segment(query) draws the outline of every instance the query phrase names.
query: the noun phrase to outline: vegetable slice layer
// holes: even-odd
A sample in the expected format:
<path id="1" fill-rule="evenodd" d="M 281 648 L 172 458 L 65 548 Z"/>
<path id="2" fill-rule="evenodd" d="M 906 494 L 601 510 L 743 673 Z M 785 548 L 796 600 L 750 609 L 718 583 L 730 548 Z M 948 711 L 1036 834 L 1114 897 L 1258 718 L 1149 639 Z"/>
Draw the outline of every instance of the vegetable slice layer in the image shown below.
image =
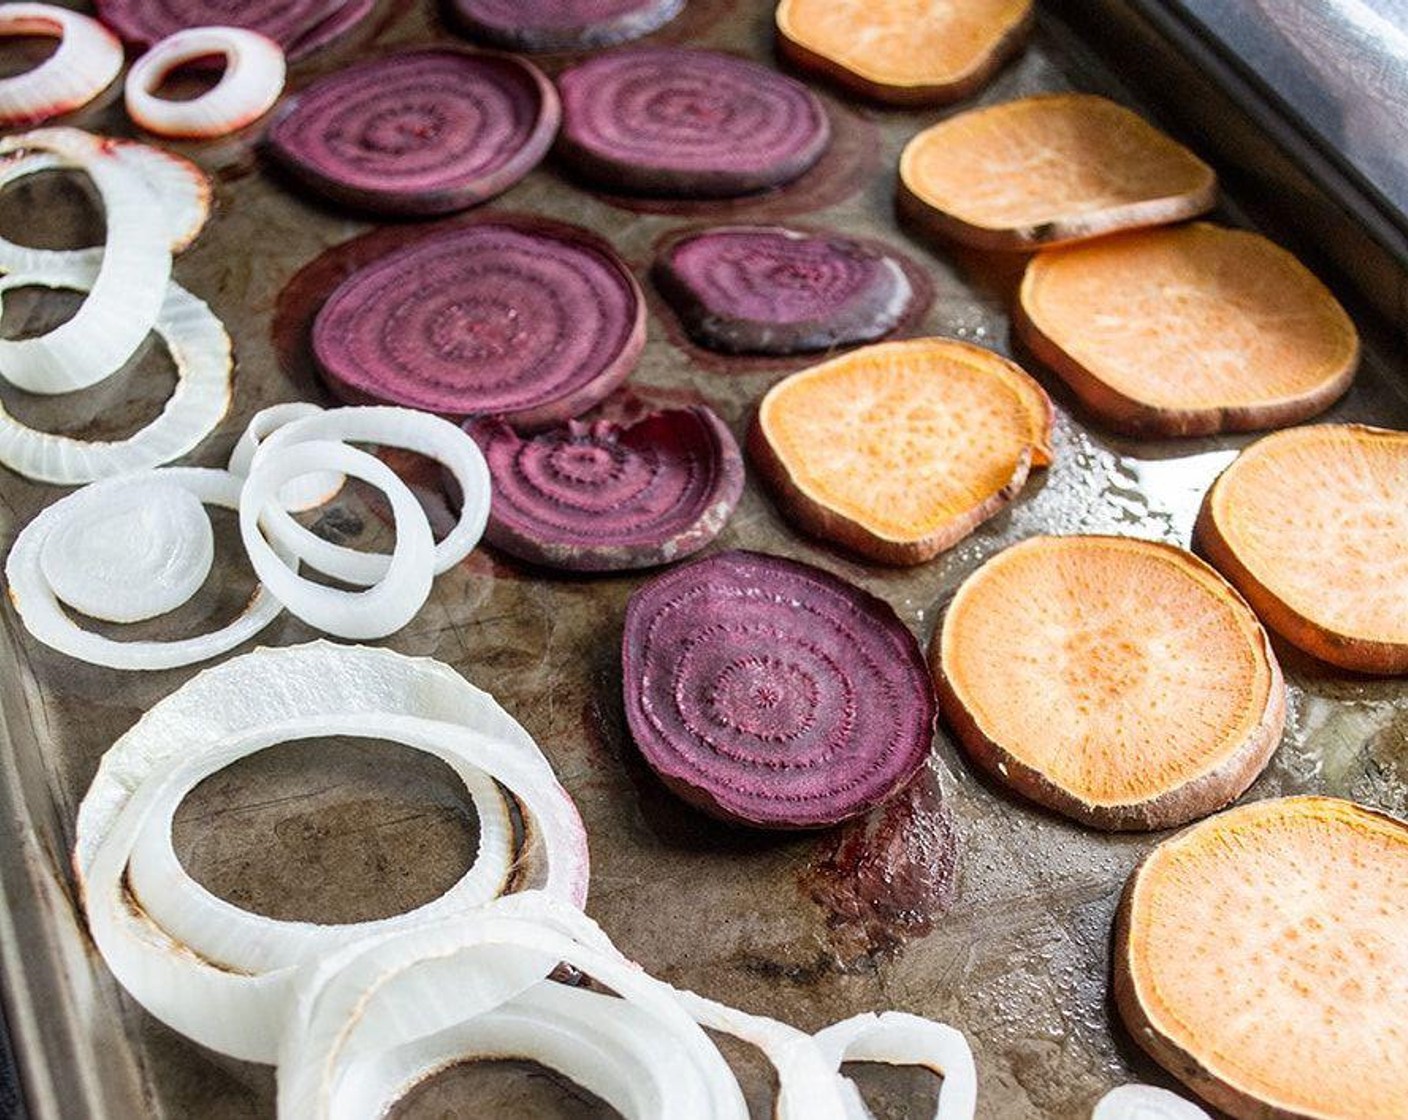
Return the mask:
<path id="1" fill-rule="evenodd" d="M 453 13 L 469 32 L 491 44 L 510 50 L 535 51 L 569 51 L 613 46 L 648 34 L 673 19 L 684 8 L 684 0 L 453 0 Z"/>
<path id="2" fill-rule="evenodd" d="M 1079 240 L 1118 230 L 1182 220 L 1210 209 L 1216 199 L 1216 176 L 1209 166 L 1133 112 L 1107 99 L 1087 94 L 1047 94 L 977 109 L 951 117 L 921 132 L 906 147 L 900 162 L 900 201 L 912 216 L 954 239 L 986 249 L 1020 249 Z"/>
<path id="3" fill-rule="evenodd" d="M 908 0 L 781 0 L 776 12 L 779 51 L 796 64 L 815 70 L 866 96 L 896 104 L 935 104 L 962 99 L 977 91 L 1024 41 L 1032 16 L 1032 0 L 966 0 L 962 3 Z"/>
<path id="4" fill-rule="evenodd" d="M 1377 673 L 1408 673 L 1408 433 L 1353 425 L 1321 425 L 1293 429 L 1268 436 L 1248 447 L 1216 481 L 1205 498 L 1194 535 L 1200 549 L 1238 587 L 1269 627 L 1300 648 L 1325 661 L 1348 669 Z"/>
<path id="5" fill-rule="evenodd" d="M 302 58 L 351 30 L 374 9 L 375 0 L 240 0 L 236 3 L 226 0 L 97 0 L 98 13 L 103 22 L 129 43 L 145 48 L 182 29 L 218 25 L 231 25 L 258 32 L 279 43 L 291 60 Z"/>
<path id="6" fill-rule="evenodd" d="M 935 715 L 932 691 L 917 642 L 887 603 L 822 570 L 782 557 L 732 550 L 677 566 L 637 589 L 627 607 L 622 653 L 627 720 L 637 745 L 652 768 L 680 796 L 721 817 L 769 828 L 817 828 L 864 812 L 908 783 L 929 754 Z"/>
<path id="7" fill-rule="evenodd" d="M 1159 543 L 1110 537 L 1036 537 L 1002 552 L 967 579 L 950 605 L 931 655 L 942 711 L 972 759 L 998 779 L 1043 804 L 1096 827 L 1123 829 L 1165 828 L 1211 812 L 1238 796 L 1260 772 L 1279 741 L 1285 710 L 1284 684 L 1266 636 L 1252 612 L 1216 572 L 1187 552 Z"/>
<path id="8" fill-rule="evenodd" d="M 1349 802 L 1325 797 L 1298 797 L 1247 804 L 1200 823 L 1158 846 L 1131 876 L 1116 923 L 1115 992 L 1119 1009 L 1137 1042 L 1199 1095 L 1239 1120 L 1269 1117 L 1324 1120 L 1395 1120 L 1408 1114 L 1408 937 L 1408 824 Z"/>
<path id="9" fill-rule="evenodd" d="M 983 348 L 948 339 L 924 338 L 869 346 L 795 374 L 775 385 L 762 400 L 749 447 L 787 513 L 806 530 L 885 563 L 921 563 L 956 543 L 1009 502 L 1019 491 L 1031 466 L 1050 463 L 1051 405 L 1041 387 L 1014 363 Z"/>
<path id="10" fill-rule="evenodd" d="M 1348 389 L 1359 361 L 1359 340 L 1354 324 L 1329 291 L 1292 255 L 1258 234 L 1196 223 L 1175 228 L 1146 231 L 1041 253 L 1027 266 L 1013 323 L 1034 354 L 1063 377 L 1088 409 L 1110 427 L 1132 434 L 1186 436 L 1262 429 L 1292 424 L 1321 412 Z"/>

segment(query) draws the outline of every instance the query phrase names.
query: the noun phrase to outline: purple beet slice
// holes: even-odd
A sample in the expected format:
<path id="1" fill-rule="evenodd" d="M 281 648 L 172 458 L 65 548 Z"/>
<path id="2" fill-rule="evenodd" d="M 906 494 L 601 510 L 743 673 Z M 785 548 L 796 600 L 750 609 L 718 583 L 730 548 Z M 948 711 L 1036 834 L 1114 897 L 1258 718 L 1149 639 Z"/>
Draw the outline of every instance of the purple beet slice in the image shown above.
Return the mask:
<path id="1" fill-rule="evenodd" d="M 212 25 L 235 26 L 260 32 L 279 44 L 291 60 L 302 58 L 349 31 L 372 11 L 375 0 L 96 0 L 99 19 L 126 42 L 142 50 L 181 29 Z"/>
<path id="2" fill-rule="evenodd" d="M 684 8 L 684 0 L 452 0 L 452 10 L 462 26 L 473 35 L 493 45 L 516 51 L 572 51 L 612 46 L 647 35 L 673 19 Z"/>
<path id="3" fill-rule="evenodd" d="M 336 287 L 314 319 L 311 347 L 328 386 L 345 401 L 401 404 L 457 419 L 498 414 L 520 428 L 542 427 L 576 416 L 608 395 L 631 371 L 645 342 L 645 309 L 640 290 L 628 269 L 605 243 L 577 227 L 497 220 L 434 233 L 375 260 Z"/>
<path id="4" fill-rule="evenodd" d="M 486 455 L 494 491 L 485 539 L 504 552 L 534 564 L 575 571 L 616 571 L 654 566 L 678 560 L 701 549 L 718 535 L 739 501 L 743 484 L 743 463 L 735 439 L 720 419 L 706 406 L 656 411 L 625 428 L 608 420 L 587 424 L 575 420 L 527 438 L 499 419 L 476 420 L 466 428 Z"/>
<path id="5" fill-rule="evenodd" d="M 887 603 L 823 570 L 778 556 L 728 550 L 672 568 L 640 587 L 628 601 L 622 647 L 625 709 L 630 730 L 646 761 L 673 791 L 713 815 L 761 827 L 785 829 L 820 827 L 863 813 L 905 786 L 926 760 L 934 731 L 935 703 L 919 644 Z"/>
<path id="6" fill-rule="evenodd" d="M 822 104 L 807 87 L 757 63 L 710 50 L 637 47 L 611 52 L 580 64 L 559 75 L 558 86 L 563 106 L 563 126 L 557 149 L 563 160 L 580 175 L 607 189 L 688 197 L 728 197 L 760 191 L 790 182 L 816 163 L 830 141 L 830 123 Z"/>
<path id="7" fill-rule="evenodd" d="M 560 118 L 559 102 L 551 83 L 532 64 L 514 56 L 430 48 L 396 53 L 338 70 L 286 100 L 267 131 L 269 153 L 294 176 L 331 200 L 379 213 L 398 215 L 434 215 L 464 209 L 506 190 L 536 166 L 550 146 Z"/>
<path id="8" fill-rule="evenodd" d="M 691 337 L 702 346 L 727 353 L 793 354 L 876 340 L 895 328 L 909 308 L 914 293 L 901 263 L 874 245 L 832 234 L 810 234 L 773 226 L 729 226 L 687 236 L 670 245 L 655 263 L 655 283 L 671 304 Z"/>

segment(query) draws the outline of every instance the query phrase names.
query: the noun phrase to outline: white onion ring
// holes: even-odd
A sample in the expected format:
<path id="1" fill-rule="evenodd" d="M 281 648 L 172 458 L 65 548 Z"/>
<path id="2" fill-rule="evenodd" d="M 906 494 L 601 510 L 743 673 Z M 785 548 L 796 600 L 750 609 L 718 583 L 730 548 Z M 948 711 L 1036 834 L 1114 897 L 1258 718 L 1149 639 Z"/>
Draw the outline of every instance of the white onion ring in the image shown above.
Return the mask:
<path id="1" fill-rule="evenodd" d="M 1128 1084 L 1113 1089 L 1096 1103 L 1090 1120 L 1210 1120 L 1209 1114 L 1197 1105 L 1167 1090 L 1143 1084 Z"/>
<path id="2" fill-rule="evenodd" d="M 261 649 L 203 672 L 154 707 L 108 751 L 80 808 L 73 864 L 95 941 L 120 983 L 156 1016 L 206 1046 L 246 1060 L 272 1061 L 298 962 L 316 970 L 337 954 L 400 930 L 420 928 L 427 916 L 451 914 L 504 884 L 510 852 L 492 839 L 508 820 L 492 801 L 493 784 L 475 773 L 499 774 L 521 799 L 543 847 L 512 867 L 538 875 L 544 892 L 571 908 L 584 902 L 588 860 L 580 819 L 529 735 L 491 699 L 442 664 L 384 650 L 319 643 L 285 649 Z M 188 879 L 170 848 L 170 819 L 184 795 L 206 775 L 246 755 L 287 739 L 338 733 L 405 740 L 452 763 L 481 807 L 486 870 L 474 869 L 447 895 L 410 913 L 376 922 L 331 927 L 267 919 L 214 899 Z M 209 961 L 213 947 L 225 958 L 272 965 L 268 972 L 242 972 Z M 509 994 L 531 983 L 551 966 L 510 979 Z M 177 927 L 195 941 L 172 939 Z"/>
<path id="3" fill-rule="evenodd" d="M 355 946 L 312 966 L 304 977 L 279 1052 L 279 1115 L 286 1118 L 343 1118 L 380 1116 L 406 1085 L 444 1065 L 447 1035 L 463 1025 L 471 1032 L 475 1017 L 502 1009 L 531 988 L 526 976 L 543 976 L 560 961 L 578 968 L 613 990 L 619 998 L 574 1001 L 574 1017 L 552 1022 L 559 1038 L 543 1037 L 532 1056 L 565 1070 L 584 1064 L 581 1050 L 611 1033 L 642 1038 L 660 1063 L 654 1083 L 669 1087 L 664 1111 L 648 1111 L 619 1072 L 641 1063 L 639 1052 L 613 1070 L 599 1069 L 596 1086 L 631 1120 L 747 1120 L 747 1108 L 733 1074 L 714 1045 L 676 999 L 672 990 L 625 961 L 584 917 L 535 894 L 511 896 L 455 921 L 425 925 Z M 609 1026 L 610 1017 L 627 1006 L 633 1024 Z"/>
<path id="4" fill-rule="evenodd" d="M 204 635 L 171 641 L 117 641 L 79 627 L 64 611 L 41 571 L 41 556 L 50 533 L 67 519 L 101 506 L 104 496 L 117 493 L 123 487 L 157 481 L 186 488 L 203 503 L 230 509 L 239 507 L 240 480 L 224 471 L 195 468 L 165 468 L 99 481 L 44 508 L 20 533 L 6 558 L 5 575 L 11 602 L 29 633 L 42 644 L 83 661 L 112 668 L 152 670 L 184 666 L 222 654 L 260 633 L 281 611 L 280 603 L 262 588 L 257 590 L 239 617 L 221 629 Z M 146 560 L 147 568 L 135 567 L 130 576 L 134 582 L 155 580 L 159 577 L 158 557 L 134 555 L 134 562 Z"/>
<path id="5" fill-rule="evenodd" d="M 456 480 L 463 496 L 460 515 L 454 527 L 435 547 L 433 572 L 438 576 L 463 560 L 481 539 L 489 512 L 491 489 L 488 467 L 477 444 L 460 428 L 436 415 L 411 409 L 389 406 L 341 407 L 287 423 L 268 435 L 253 458 L 256 469 L 263 455 L 284 454 L 282 449 L 308 440 L 331 439 L 369 443 L 416 452 L 438 461 Z M 260 519 L 271 537 L 314 569 L 349 583 L 366 586 L 384 578 L 389 564 L 387 555 L 350 549 L 316 536 L 275 505 L 265 511 Z"/>
<path id="6" fill-rule="evenodd" d="M 397 631 L 415 616 L 428 598 L 433 578 L 432 563 L 434 544 L 425 513 L 405 483 L 379 459 L 350 446 L 321 439 L 284 448 L 276 455 L 263 454 L 278 435 L 276 431 L 256 454 L 240 496 L 240 530 L 250 561 L 265 586 L 297 617 L 327 633 L 349 639 L 381 638 Z M 296 478 L 329 470 L 356 477 L 383 490 L 391 504 L 396 532 L 395 547 L 383 577 L 364 591 L 349 591 L 314 583 L 290 568 L 263 537 L 259 523 L 280 509 L 277 499 L 286 483 Z"/>
<path id="7" fill-rule="evenodd" d="M 136 433 L 121 440 L 91 441 L 32 429 L 19 422 L 0 405 L 0 463 L 31 479 L 59 485 L 74 485 L 156 467 L 188 454 L 218 426 L 230 406 L 233 361 L 229 336 L 209 307 L 173 281 L 169 284 L 155 327 L 176 367 L 177 387 L 157 418 Z M 92 287 L 95 267 L 76 261 L 48 266 L 40 274 L 14 273 L 0 277 L 0 294 L 28 285 L 87 292 Z"/>
<path id="8" fill-rule="evenodd" d="M 18 388 L 41 394 L 55 394 L 89 387 L 114 373 L 132 356 L 154 325 L 164 300 L 171 269 L 170 226 L 157 196 L 131 163 L 113 157 L 107 141 L 75 129 L 49 128 L 0 139 L 0 156 L 46 150 L 89 175 L 103 202 L 108 236 L 90 294 L 72 318 L 42 336 L 20 340 L 0 339 L 0 375 Z"/>
<path id="9" fill-rule="evenodd" d="M 310 402 L 297 401 L 281 403 L 266 407 L 253 415 L 231 453 L 227 469 L 242 478 L 248 475 L 256 450 L 267 436 L 277 429 L 293 421 L 323 412 L 321 407 Z M 326 472 L 292 480 L 280 491 L 279 500 L 287 511 L 298 512 L 314 509 L 334 499 L 346 481 L 342 474 Z"/>
<path id="10" fill-rule="evenodd" d="M 813 1038 L 837 1073 L 843 1062 L 853 1061 L 928 1068 L 943 1079 L 933 1120 L 972 1120 L 976 1108 L 977 1075 L 970 1047 L 961 1032 L 947 1025 L 906 1013 L 888 1011 L 878 1014 L 863 1014 L 834 1024 L 814 1034 Z M 858 1091 L 848 1079 L 843 1078 L 855 1103 L 860 1104 Z"/>
<path id="11" fill-rule="evenodd" d="M 51 56 L 27 72 L 0 79 L 0 127 L 29 126 L 76 109 L 90 102 L 114 80 L 122 68 L 124 57 L 122 43 L 95 19 L 74 11 L 45 3 L 7 3 L 0 7 L 0 37 L 28 35 L 58 36 L 59 46 Z"/>
<path id="12" fill-rule="evenodd" d="M 41 574 L 60 603 L 91 617 L 119 623 L 130 623 L 153 618 L 178 608 L 195 595 L 209 575 L 214 559 L 214 533 L 201 502 L 190 491 L 160 480 L 150 480 L 95 494 L 91 491 L 75 498 L 73 503 L 91 502 L 59 521 L 47 535 L 39 554 Z M 133 550 L 138 549 L 156 576 L 151 579 L 133 579 Z"/>
<path id="13" fill-rule="evenodd" d="M 156 43 L 131 66 L 126 79 L 125 100 L 129 116 L 142 128 L 162 136 L 189 139 L 208 139 L 234 132 L 263 115 L 275 104 L 283 88 L 286 72 L 284 53 L 277 43 L 258 32 L 230 26 L 205 26 L 182 29 Z M 195 59 L 214 54 L 224 55 L 226 67 L 217 84 L 200 96 L 183 102 L 157 97 L 154 92 L 173 69 Z"/>
<path id="14" fill-rule="evenodd" d="M 181 156 L 131 140 L 107 138 L 110 154 L 136 171 L 159 198 L 163 216 L 171 234 L 171 253 L 180 253 L 196 239 L 209 218 L 213 191 L 208 178 L 198 166 Z M 32 273 L 79 267 L 91 268 L 95 275 L 105 249 L 100 245 L 76 249 L 46 249 L 16 244 L 0 236 L 0 271 Z M 70 164 L 52 152 L 38 151 L 11 157 L 0 164 L 0 190 L 32 174 L 71 168 Z"/>

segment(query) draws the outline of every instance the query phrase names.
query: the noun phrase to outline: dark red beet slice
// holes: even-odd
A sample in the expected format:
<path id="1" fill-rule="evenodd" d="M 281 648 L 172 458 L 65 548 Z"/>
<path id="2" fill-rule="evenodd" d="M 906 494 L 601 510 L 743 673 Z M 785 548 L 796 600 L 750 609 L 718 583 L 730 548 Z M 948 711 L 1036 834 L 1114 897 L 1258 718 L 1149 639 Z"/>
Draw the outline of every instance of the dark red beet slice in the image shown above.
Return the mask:
<path id="1" fill-rule="evenodd" d="M 347 401 L 401 404 L 455 418 L 499 414 L 520 428 L 541 427 L 576 416 L 608 395 L 633 368 L 645 340 L 645 310 L 641 293 L 628 269 L 607 245 L 585 230 L 564 226 L 556 233 L 528 224 L 494 220 L 430 235 L 372 262 L 338 285 L 317 315 L 312 332 L 313 352 L 330 388 Z"/>
<path id="2" fill-rule="evenodd" d="M 830 123 L 822 104 L 807 87 L 757 63 L 718 52 L 680 48 L 637 47 L 611 52 L 570 68 L 557 79 L 563 105 L 563 126 L 557 149 L 564 160 L 581 175 L 610 189 L 692 197 L 729 197 L 778 186 L 797 178 L 818 160 L 830 139 Z"/>
<path id="3" fill-rule="evenodd" d="M 444 49 L 399 52 L 341 69 L 285 100 L 268 130 L 269 152 L 295 176 L 334 201 L 385 214 L 432 215 L 463 209 L 500 193 L 519 180 L 541 160 L 551 143 L 561 116 L 553 85 L 530 63 L 512 56 Z"/>
<path id="4" fill-rule="evenodd" d="M 900 322 L 914 294 L 902 264 L 875 246 L 837 235 L 813 235 L 773 226 L 730 226 L 689 235 L 671 245 L 655 263 L 656 284 L 671 303 L 691 337 L 702 346 L 727 353 L 792 354 L 869 341 L 882 337 Z"/>
<path id="5" fill-rule="evenodd" d="M 215 25 L 235 26 L 257 31 L 279 43 L 291 60 L 304 57 L 350 30 L 370 13 L 376 0 L 97 0 L 98 17 L 117 35 L 134 46 L 145 48 L 177 31 L 191 27 Z"/>
<path id="6" fill-rule="evenodd" d="M 630 731 L 647 762 L 676 793 L 714 815 L 768 828 L 818 828 L 864 812 L 899 790 L 914 776 L 930 751 L 936 706 L 918 642 L 886 602 L 820 569 L 781 557 L 729 550 L 667 570 L 638 589 L 628 602 L 623 637 L 624 699 Z"/>
<path id="7" fill-rule="evenodd" d="M 485 453 L 493 482 L 493 498 L 485 539 L 503 551 L 535 564 L 576 571 L 613 571 L 649 567 L 678 560 L 697 551 L 715 538 L 735 508 L 743 487 L 743 461 L 732 434 L 710 408 L 700 406 L 652 413 L 626 428 L 605 420 L 589 425 L 576 420 L 526 439 L 497 418 L 473 422 L 467 429 Z"/>
<path id="8" fill-rule="evenodd" d="M 684 8 L 684 0 L 453 0 L 452 9 L 460 22 L 471 34 L 504 49 L 527 51 L 569 51 L 613 46 L 648 34 L 673 19 Z"/>

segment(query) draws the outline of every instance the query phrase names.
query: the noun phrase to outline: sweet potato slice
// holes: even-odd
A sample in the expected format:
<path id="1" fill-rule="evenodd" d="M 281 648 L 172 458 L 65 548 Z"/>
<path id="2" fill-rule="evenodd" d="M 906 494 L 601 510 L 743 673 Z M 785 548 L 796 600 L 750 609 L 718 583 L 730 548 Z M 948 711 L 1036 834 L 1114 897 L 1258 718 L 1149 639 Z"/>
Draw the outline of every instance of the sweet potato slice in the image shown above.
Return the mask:
<path id="1" fill-rule="evenodd" d="M 1133 830 L 1171 827 L 1210 813 L 1239 796 L 1263 768 L 1280 739 L 1285 710 L 1285 685 L 1265 633 L 1250 609 L 1215 571 L 1192 554 L 1162 543 L 1103 536 L 1031 537 L 991 559 L 963 582 L 929 651 L 943 716 L 971 758 L 997 779 L 1037 802 L 1096 828 Z"/>
<path id="2" fill-rule="evenodd" d="M 1030 350 L 1064 379 L 1087 408 L 1112 429 L 1136 435 L 1190 436 L 1288 426 L 1321 412 L 1348 389 L 1358 364 L 1360 343 L 1353 322 L 1328 290 L 1289 253 L 1255 233 L 1196 223 L 1174 228 L 1143 231 L 1043 252 L 1028 263 L 1013 324 Z"/>
<path id="3" fill-rule="evenodd" d="M 796 65 L 819 73 L 862 96 L 897 105 L 931 105 L 959 100 L 975 93 L 1024 42 L 1032 24 L 1032 0 L 966 0 L 962 3 L 928 0 L 781 0 L 776 11 L 779 52 Z"/>
<path id="4" fill-rule="evenodd" d="M 872 345 L 793 374 L 765 394 L 750 433 L 749 448 L 785 513 L 806 531 L 886 564 L 921 563 L 955 544 L 1019 493 L 1030 468 L 1050 463 L 1051 403 L 1039 385 L 1014 363 L 984 348 L 948 339 L 922 338 Z"/>
<path id="5" fill-rule="evenodd" d="M 1326 797 L 1295 797 L 1246 804 L 1201 822 L 1157 846 L 1128 881 L 1115 927 L 1114 989 L 1119 1010 L 1136 1041 L 1174 1075 L 1216 1107 L 1243 1120 L 1398 1120 L 1408 1113 L 1408 825 L 1350 802 Z"/>
<path id="6" fill-rule="evenodd" d="M 1206 495 L 1195 530 L 1195 544 L 1240 590 L 1267 625 L 1297 647 L 1326 662 L 1351 670 L 1381 674 L 1408 674 L 1408 433 L 1353 425 L 1316 425 L 1275 433 L 1249 446 L 1219 477 Z"/>
<path id="7" fill-rule="evenodd" d="M 1208 165 L 1130 110 L 1099 96 L 1070 93 L 1041 95 L 965 112 L 935 124 L 910 140 L 900 160 L 899 200 L 906 215 L 941 235 L 982 249 L 1021 250 L 1086 239 L 1115 231 L 1179 221 L 1207 211 L 1216 201 L 1216 175 Z"/>

